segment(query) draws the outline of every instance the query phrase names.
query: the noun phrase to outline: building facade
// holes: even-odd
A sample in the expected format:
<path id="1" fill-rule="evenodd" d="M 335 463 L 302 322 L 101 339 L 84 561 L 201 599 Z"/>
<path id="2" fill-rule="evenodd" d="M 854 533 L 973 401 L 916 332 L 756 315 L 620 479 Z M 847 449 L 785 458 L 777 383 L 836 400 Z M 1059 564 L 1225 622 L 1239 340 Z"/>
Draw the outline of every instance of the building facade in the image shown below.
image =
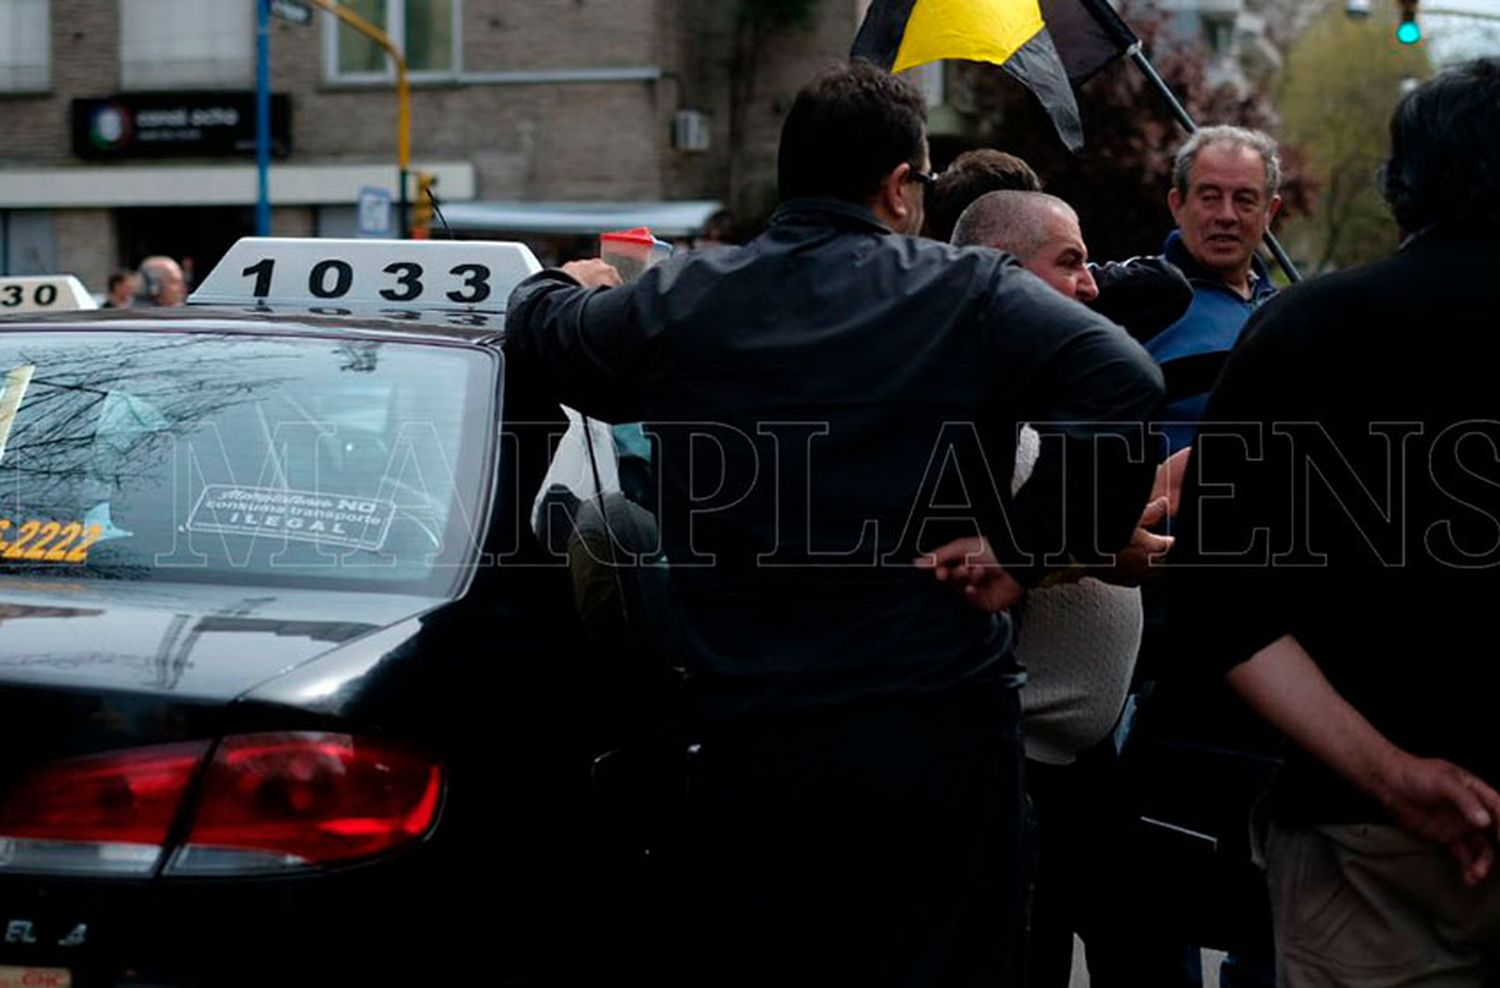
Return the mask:
<path id="1" fill-rule="evenodd" d="M 1281 69 L 1285 49 L 1309 24 L 1324 4 L 1320 0 L 1158 0 L 1158 7 L 1169 16 L 1168 28 L 1181 42 L 1201 43 L 1208 57 L 1208 80 L 1212 85 L 1227 84 L 1243 89 L 1252 88 Z"/>
<path id="2" fill-rule="evenodd" d="M 860 0 L 820 0 L 808 22 L 778 29 L 747 64 L 738 2 L 704 3 L 687 0 L 348 0 L 344 5 L 384 29 L 409 63 L 412 171 L 435 175 L 440 199 L 464 218 L 464 235 L 586 235 L 612 220 L 666 215 L 686 229 L 722 204 L 760 206 L 773 189 L 775 136 L 795 88 L 820 64 L 845 53 L 863 8 Z M 109 273 L 157 252 L 189 260 L 200 276 L 236 238 L 254 232 L 257 175 L 253 152 L 256 67 L 256 0 L 0 0 L 0 240 L 0 273 L 72 272 L 98 291 Z M 378 46 L 322 10 L 305 24 L 274 18 L 269 31 L 273 134 L 278 152 L 270 171 L 271 227 L 276 235 L 348 236 L 379 227 L 383 197 L 396 197 L 397 113 L 392 63 Z M 663 203 L 694 204 L 664 214 Z"/>

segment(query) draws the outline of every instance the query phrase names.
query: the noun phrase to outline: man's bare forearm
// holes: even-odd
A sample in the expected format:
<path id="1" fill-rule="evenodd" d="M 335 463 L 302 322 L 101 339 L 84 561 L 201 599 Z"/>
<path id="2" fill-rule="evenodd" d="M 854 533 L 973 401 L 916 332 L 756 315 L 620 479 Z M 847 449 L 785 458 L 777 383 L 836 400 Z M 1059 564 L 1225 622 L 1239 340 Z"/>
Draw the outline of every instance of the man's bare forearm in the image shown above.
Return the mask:
<path id="1" fill-rule="evenodd" d="M 1228 681 L 1253 708 L 1296 743 L 1360 789 L 1386 802 L 1391 769 L 1403 753 L 1339 694 L 1295 638 L 1287 634 L 1228 672 Z"/>

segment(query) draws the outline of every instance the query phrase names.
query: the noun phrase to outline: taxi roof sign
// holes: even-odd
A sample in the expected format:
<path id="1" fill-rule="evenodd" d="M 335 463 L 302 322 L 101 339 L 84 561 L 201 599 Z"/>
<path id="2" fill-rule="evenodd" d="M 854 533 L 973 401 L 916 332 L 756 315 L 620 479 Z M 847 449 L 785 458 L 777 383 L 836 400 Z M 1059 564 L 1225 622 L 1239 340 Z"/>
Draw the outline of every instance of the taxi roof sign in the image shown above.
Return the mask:
<path id="1" fill-rule="evenodd" d="M 17 313 L 78 311 L 98 309 L 98 305 L 77 277 L 70 275 L 0 277 L 0 317 Z"/>
<path id="2" fill-rule="evenodd" d="M 188 300 L 190 304 L 343 306 L 364 308 L 399 306 L 409 310 L 471 310 L 500 312 L 512 288 L 542 267 L 526 245 L 510 242 L 246 237 L 236 243 Z"/>

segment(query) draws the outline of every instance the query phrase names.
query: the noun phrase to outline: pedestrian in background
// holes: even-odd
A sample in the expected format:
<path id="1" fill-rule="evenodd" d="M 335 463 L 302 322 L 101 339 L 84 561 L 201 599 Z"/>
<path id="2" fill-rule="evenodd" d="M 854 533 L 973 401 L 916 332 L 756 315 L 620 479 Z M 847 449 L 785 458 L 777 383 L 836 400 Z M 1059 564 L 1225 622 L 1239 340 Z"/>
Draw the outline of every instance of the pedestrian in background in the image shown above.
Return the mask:
<path id="1" fill-rule="evenodd" d="M 106 297 L 101 307 L 106 308 L 128 308 L 132 306 L 139 291 L 140 279 L 136 272 L 124 271 L 117 271 L 109 277 Z"/>

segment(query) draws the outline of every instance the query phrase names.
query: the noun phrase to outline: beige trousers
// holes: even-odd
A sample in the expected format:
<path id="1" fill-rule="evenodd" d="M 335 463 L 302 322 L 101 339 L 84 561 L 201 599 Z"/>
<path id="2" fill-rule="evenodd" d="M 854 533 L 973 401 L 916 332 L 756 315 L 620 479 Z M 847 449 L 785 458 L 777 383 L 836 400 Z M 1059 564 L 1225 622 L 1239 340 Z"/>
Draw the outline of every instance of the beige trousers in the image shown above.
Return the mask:
<path id="1" fill-rule="evenodd" d="M 1444 849 L 1418 840 L 1391 826 L 1343 825 L 1293 829 L 1272 826 L 1264 851 L 1275 924 L 1278 983 L 1289 988 L 1417 988 L 1474 988 L 1500 984 L 1500 879 L 1493 874 L 1473 890 L 1464 886 L 1457 866 Z"/>

